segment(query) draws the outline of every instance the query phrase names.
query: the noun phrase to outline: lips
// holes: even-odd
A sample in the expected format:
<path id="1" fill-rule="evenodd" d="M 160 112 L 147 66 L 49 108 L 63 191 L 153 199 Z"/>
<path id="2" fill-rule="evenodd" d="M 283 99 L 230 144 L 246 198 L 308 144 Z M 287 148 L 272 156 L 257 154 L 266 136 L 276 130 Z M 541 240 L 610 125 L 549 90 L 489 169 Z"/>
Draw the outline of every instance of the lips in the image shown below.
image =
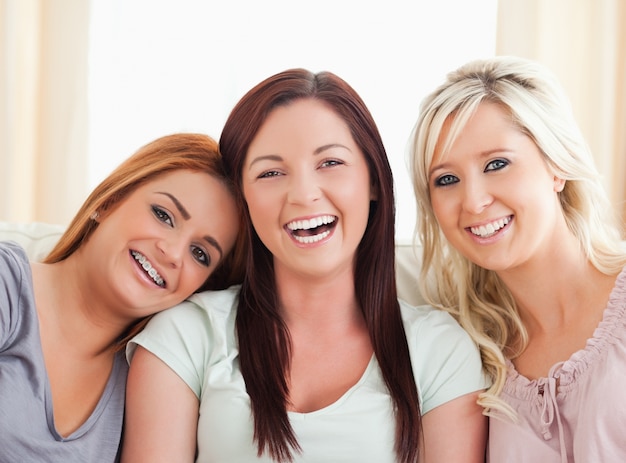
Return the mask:
<path id="1" fill-rule="evenodd" d="M 297 220 L 287 223 L 285 227 L 296 241 L 302 244 L 311 244 L 322 240 L 329 236 L 332 230 L 336 225 L 337 217 L 330 215 L 320 215 L 322 216 L 314 217 L 309 219 Z"/>
<path id="2" fill-rule="evenodd" d="M 164 280 L 157 271 L 148 260 L 145 256 L 137 251 L 131 250 L 131 254 L 138 263 L 147 276 L 153 280 L 160 288 L 165 288 L 166 284 Z"/>

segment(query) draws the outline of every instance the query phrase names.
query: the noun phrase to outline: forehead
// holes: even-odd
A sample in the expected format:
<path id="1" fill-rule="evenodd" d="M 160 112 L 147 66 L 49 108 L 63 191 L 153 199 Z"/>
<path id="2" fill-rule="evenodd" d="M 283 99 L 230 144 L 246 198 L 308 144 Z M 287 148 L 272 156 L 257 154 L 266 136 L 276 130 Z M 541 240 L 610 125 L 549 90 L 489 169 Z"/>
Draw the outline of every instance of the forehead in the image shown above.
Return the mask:
<path id="1" fill-rule="evenodd" d="M 498 103 L 485 101 L 473 107 L 466 107 L 458 109 L 446 117 L 442 124 L 433 150 L 430 158 L 444 158 L 457 145 L 466 143 L 474 144 L 486 141 L 490 137 L 501 135 L 512 129 L 519 133 L 519 128 L 513 121 L 507 108 Z"/>
<path id="2" fill-rule="evenodd" d="M 307 142 L 311 143 L 316 142 L 321 144 L 342 140 L 346 142 L 353 142 L 351 132 L 345 120 L 337 114 L 331 106 L 319 100 L 311 98 L 303 98 L 275 108 L 271 111 L 250 144 L 249 153 L 261 148 Z"/>
<path id="3" fill-rule="evenodd" d="M 158 174 L 141 183 L 137 189 L 152 189 L 163 186 L 175 186 L 179 184 L 183 184 L 188 180 L 192 178 L 201 178 L 198 174 L 203 172 L 194 171 L 187 169 L 178 169 Z"/>
<path id="4" fill-rule="evenodd" d="M 166 192 L 184 195 L 198 195 L 198 189 L 207 189 L 213 191 L 217 190 L 222 191 L 229 192 L 227 185 L 222 179 L 205 171 L 186 169 L 178 169 L 168 172 L 162 173 L 143 182 L 130 192 L 131 196 L 137 194 L 149 194 L 159 192 Z"/>

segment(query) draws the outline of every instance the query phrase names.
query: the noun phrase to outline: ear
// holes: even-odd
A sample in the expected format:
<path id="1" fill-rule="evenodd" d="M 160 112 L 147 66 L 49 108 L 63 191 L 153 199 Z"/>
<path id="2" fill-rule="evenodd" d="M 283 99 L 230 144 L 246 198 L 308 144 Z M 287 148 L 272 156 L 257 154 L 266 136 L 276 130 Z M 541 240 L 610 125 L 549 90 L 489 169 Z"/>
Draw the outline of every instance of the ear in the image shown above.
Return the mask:
<path id="1" fill-rule="evenodd" d="M 554 176 L 554 191 L 558 193 L 562 192 L 565 186 L 566 181 L 563 179 L 556 176 Z"/>

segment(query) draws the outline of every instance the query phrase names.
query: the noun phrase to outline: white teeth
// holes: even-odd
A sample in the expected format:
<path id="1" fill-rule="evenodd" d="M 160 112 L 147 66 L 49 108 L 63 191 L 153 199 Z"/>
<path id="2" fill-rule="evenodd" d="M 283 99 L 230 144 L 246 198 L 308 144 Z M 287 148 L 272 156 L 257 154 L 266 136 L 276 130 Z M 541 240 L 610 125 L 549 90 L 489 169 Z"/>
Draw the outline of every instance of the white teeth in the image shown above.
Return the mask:
<path id="1" fill-rule="evenodd" d="M 311 230 L 324 225 L 332 224 L 338 219 L 334 216 L 328 215 L 322 215 L 324 216 L 315 217 L 311 219 L 299 220 L 289 222 L 286 226 L 289 230 L 293 232 L 301 230 Z M 294 233 L 292 235 L 293 239 L 302 244 L 309 244 L 321 241 L 327 237 L 332 232 L 329 230 L 324 230 L 317 234 L 313 235 L 300 236 Z"/>
<path id="2" fill-rule="evenodd" d="M 490 236 L 494 234 L 503 227 L 510 222 L 510 216 L 505 218 L 501 219 L 485 225 L 481 225 L 480 227 L 471 227 L 470 229 L 472 233 L 478 236 L 485 238 Z"/>
<path id="3" fill-rule="evenodd" d="M 145 256 L 140 253 L 136 251 L 131 251 L 132 256 L 133 256 L 146 272 L 155 282 L 158 286 L 164 287 L 164 281 L 163 279 L 152 265 Z"/>
<path id="4" fill-rule="evenodd" d="M 309 244 L 317 242 L 327 237 L 330 233 L 331 232 L 327 230 L 317 235 L 307 236 L 299 236 L 293 235 L 293 238 L 297 241 L 303 244 Z"/>
<path id="5" fill-rule="evenodd" d="M 333 223 L 336 220 L 334 216 L 326 215 L 317 217 L 307 220 L 299 220 L 288 223 L 287 226 L 288 229 L 293 231 L 298 230 L 306 230 L 318 227 L 322 225 Z"/>

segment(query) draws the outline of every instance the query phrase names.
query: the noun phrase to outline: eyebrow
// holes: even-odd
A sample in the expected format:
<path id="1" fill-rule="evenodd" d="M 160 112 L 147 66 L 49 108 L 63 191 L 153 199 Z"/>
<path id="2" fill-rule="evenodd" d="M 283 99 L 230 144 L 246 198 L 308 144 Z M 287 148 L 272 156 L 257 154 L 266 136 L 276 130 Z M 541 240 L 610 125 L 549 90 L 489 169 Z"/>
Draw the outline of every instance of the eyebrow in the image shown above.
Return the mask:
<path id="1" fill-rule="evenodd" d="M 282 161 L 282 157 L 278 155 L 265 155 L 257 157 L 250 162 L 249 169 L 256 163 L 264 160 L 277 161 Z"/>
<path id="2" fill-rule="evenodd" d="M 435 172 L 439 170 L 443 170 L 447 168 L 450 164 L 451 163 L 441 163 L 437 165 L 432 167 L 431 168 L 428 173 L 428 178 L 431 178 L 434 173 Z"/>
<path id="3" fill-rule="evenodd" d="M 165 192 L 158 192 L 156 193 L 161 194 L 166 196 L 171 199 L 171 200 L 174 204 L 182 216 L 184 220 L 188 220 L 192 217 L 182 204 L 176 197 L 169 193 Z"/>
<path id="4" fill-rule="evenodd" d="M 351 149 L 344 145 L 337 143 L 329 144 L 317 148 L 313 151 L 313 155 L 318 155 L 322 153 L 327 150 L 334 148 L 341 148 L 345 149 L 351 153 Z M 280 155 L 274 154 L 266 155 L 257 157 L 250 162 L 249 168 L 253 166 L 256 163 L 264 160 L 275 161 L 281 161 L 284 159 Z"/>
<path id="5" fill-rule="evenodd" d="M 329 149 L 336 148 L 341 148 L 345 149 L 350 152 L 352 151 L 346 146 L 338 143 L 334 143 L 332 144 L 324 145 L 318 148 L 314 151 L 314 155 L 317 155 Z"/>
<path id="6" fill-rule="evenodd" d="M 185 221 L 189 220 L 192 217 L 179 200 L 173 195 L 167 192 L 156 192 L 166 196 L 171 199 L 175 206 Z M 220 260 L 223 256 L 223 251 L 216 239 L 206 234 L 203 238 L 208 244 L 212 246 L 218 251 L 220 255 Z"/>
<path id="7" fill-rule="evenodd" d="M 222 259 L 223 255 L 223 251 L 221 247 L 217 241 L 212 237 L 208 235 L 206 235 L 202 238 L 209 244 L 213 246 L 218 252 L 220 256 L 220 260 Z"/>

